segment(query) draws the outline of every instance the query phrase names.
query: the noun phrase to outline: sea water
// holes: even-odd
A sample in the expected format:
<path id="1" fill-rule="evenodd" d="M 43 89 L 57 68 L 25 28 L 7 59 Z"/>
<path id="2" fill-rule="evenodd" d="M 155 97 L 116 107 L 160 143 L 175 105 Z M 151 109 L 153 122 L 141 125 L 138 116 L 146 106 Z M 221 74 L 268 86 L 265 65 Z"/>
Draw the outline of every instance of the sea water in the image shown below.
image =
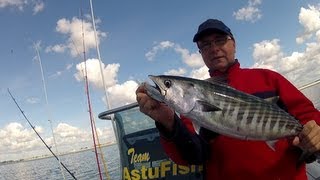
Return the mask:
<path id="1" fill-rule="evenodd" d="M 63 180 L 63 177 L 59 167 L 59 164 L 56 158 L 52 157 L 47 158 L 28 161 L 24 161 L 10 164 L 6 164 L 0 165 L 0 180 Z M 60 156 L 61 161 L 74 175 L 77 179 L 82 180 L 100 179 L 95 153 L 93 149 L 72 153 L 66 155 Z M 113 180 L 120 180 L 120 161 L 118 147 L 117 145 L 110 145 L 102 148 L 104 159 L 106 160 L 107 170 L 108 176 Z M 107 179 L 102 161 L 100 164 L 100 168 L 102 172 L 103 179 Z M 64 169 L 64 174 L 66 179 L 73 179 L 71 175 Z"/>

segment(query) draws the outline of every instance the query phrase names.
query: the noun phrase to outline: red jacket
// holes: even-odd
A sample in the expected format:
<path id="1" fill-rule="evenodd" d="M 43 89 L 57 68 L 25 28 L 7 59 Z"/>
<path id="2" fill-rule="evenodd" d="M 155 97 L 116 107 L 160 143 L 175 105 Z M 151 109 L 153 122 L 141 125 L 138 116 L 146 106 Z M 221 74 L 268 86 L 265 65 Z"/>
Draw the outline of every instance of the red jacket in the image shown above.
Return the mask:
<path id="1" fill-rule="evenodd" d="M 158 125 L 161 136 L 161 143 L 169 157 L 178 164 L 199 164 L 203 163 L 205 172 L 206 179 L 247 179 L 257 179 L 262 180 L 279 179 L 298 180 L 307 179 L 305 165 L 305 163 L 297 168 L 296 166 L 298 158 L 301 152 L 298 148 L 291 145 L 292 140 L 282 139 L 276 143 L 274 152 L 264 141 L 253 141 L 241 140 L 221 135 L 214 135 L 214 133 L 200 133 L 200 135 L 195 134 L 191 121 L 185 117 L 181 117 L 181 121 L 176 120 L 175 127 L 175 132 L 170 136 Z M 306 97 L 286 79 L 278 73 L 264 69 L 244 69 L 240 68 L 240 64 L 237 62 L 230 68 L 227 73 L 228 84 L 233 87 L 241 91 L 258 96 L 262 98 L 267 98 L 273 96 L 279 96 L 279 105 L 304 124 L 309 120 L 314 120 L 320 125 L 320 113 Z M 217 76 L 221 74 L 217 72 L 212 72 L 210 76 Z"/>

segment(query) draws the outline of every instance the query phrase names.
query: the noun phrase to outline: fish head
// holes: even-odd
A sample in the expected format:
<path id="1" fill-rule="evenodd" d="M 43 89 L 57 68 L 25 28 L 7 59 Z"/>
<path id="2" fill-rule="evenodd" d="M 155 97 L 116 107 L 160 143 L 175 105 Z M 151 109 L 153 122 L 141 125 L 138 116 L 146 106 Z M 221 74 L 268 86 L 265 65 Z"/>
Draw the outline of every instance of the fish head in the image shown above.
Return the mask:
<path id="1" fill-rule="evenodd" d="M 161 102 L 163 102 L 178 112 L 182 114 L 185 114 L 189 112 L 194 108 L 196 100 L 195 98 L 196 96 L 196 90 L 192 81 L 189 81 L 185 79 L 181 79 L 180 77 L 176 76 L 169 76 L 163 75 L 157 76 L 149 75 L 149 78 L 154 82 L 155 86 L 156 87 L 147 85 L 147 91 L 148 95 L 152 97 L 152 98 Z"/>

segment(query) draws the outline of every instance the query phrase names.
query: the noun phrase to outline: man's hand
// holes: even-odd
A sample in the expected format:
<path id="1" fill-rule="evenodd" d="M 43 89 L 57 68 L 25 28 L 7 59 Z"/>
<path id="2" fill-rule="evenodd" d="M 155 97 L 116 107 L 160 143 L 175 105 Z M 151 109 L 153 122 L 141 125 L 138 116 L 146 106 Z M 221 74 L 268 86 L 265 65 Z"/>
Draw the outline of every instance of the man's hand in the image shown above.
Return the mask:
<path id="1" fill-rule="evenodd" d="M 166 105 L 157 101 L 153 99 L 149 96 L 148 95 L 145 89 L 145 84 L 143 83 L 137 88 L 136 93 L 136 99 L 139 105 L 140 109 L 140 111 L 149 116 L 156 121 L 160 123 L 170 132 L 172 131 L 174 122 L 174 111 Z"/>
<path id="2" fill-rule="evenodd" d="M 320 152 L 320 126 L 313 120 L 312 120 L 308 122 L 303 126 L 303 129 L 299 135 L 295 137 L 293 141 L 293 145 L 300 147 L 303 151 L 306 151 L 311 154 L 319 154 Z"/>

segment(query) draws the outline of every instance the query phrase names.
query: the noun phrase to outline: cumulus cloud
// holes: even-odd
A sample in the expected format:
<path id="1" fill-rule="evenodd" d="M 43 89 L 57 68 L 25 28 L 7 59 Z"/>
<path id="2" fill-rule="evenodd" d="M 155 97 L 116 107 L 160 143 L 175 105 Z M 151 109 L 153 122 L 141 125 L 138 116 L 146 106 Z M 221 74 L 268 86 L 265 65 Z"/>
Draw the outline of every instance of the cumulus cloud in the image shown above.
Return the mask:
<path id="1" fill-rule="evenodd" d="M 0 0 L 0 8 L 11 7 L 15 7 L 21 10 L 23 10 L 23 7 L 27 5 L 28 1 L 22 0 Z"/>
<path id="2" fill-rule="evenodd" d="M 181 76 L 186 75 L 184 74 L 188 71 L 187 70 L 183 68 L 179 68 L 178 70 L 174 69 L 172 69 L 163 73 L 166 75 L 170 75 Z"/>
<path id="3" fill-rule="evenodd" d="M 134 102 L 136 97 L 135 92 L 138 86 L 137 82 L 130 80 L 125 82 L 121 84 L 118 84 L 117 76 L 120 66 L 119 64 L 107 64 L 101 63 L 103 73 L 106 87 L 108 95 L 108 100 L 110 103 L 111 107 L 118 107 L 130 103 Z M 90 84 L 93 84 L 97 88 L 104 90 L 100 70 L 99 59 L 88 59 L 86 62 L 87 73 L 87 77 Z M 85 62 L 76 65 L 77 73 L 73 76 L 79 81 L 84 81 L 85 66 Z M 106 104 L 106 97 L 101 98 Z"/>
<path id="4" fill-rule="evenodd" d="M 30 158 L 35 156 L 36 153 L 39 156 L 46 154 L 50 154 L 49 151 L 44 151 L 45 148 L 44 145 L 39 138 L 31 128 L 23 126 L 22 124 L 15 122 L 11 122 L 4 127 L 0 129 L 0 161 L 11 159 L 14 160 L 18 158 Z M 92 147 L 92 133 L 90 128 L 86 129 L 82 129 L 65 123 L 61 123 L 54 129 L 54 133 L 57 145 L 59 149 L 63 149 L 64 150 L 59 152 L 69 152 L 75 150 L 79 150 L 84 147 Z M 100 142 L 113 142 L 115 139 L 113 131 L 110 126 L 103 128 L 97 128 L 97 132 L 98 136 L 102 137 Z M 36 126 L 36 130 L 44 140 L 49 147 L 54 146 L 52 134 L 48 135 L 50 136 L 44 134 L 45 130 L 41 127 Z M 19 157 L 17 154 L 23 155 L 23 157 Z"/>
<path id="5" fill-rule="evenodd" d="M 69 46 L 67 46 L 63 44 L 59 44 L 55 45 L 46 47 L 46 50 L 44 51 L 48 52 L 52 52 L 61 53 L 65 52 L 68 47 Z"/>
<path id="6" fill-rule="evenodd" d="M 37 1 L 34 6 L 33 9 L 33 13 L 34 15 L 44 10 L 45 4 L 44 6 L 44 2 L 40 1 Z"/>
<path id="7" fill-rule="evenodd" d="M 189 50 L 182 48 L 178 45 L 176 45 L 175 49 L 174 49 L 177 53 L 181 55 L 183 62 L 188 66 L 192 68 L 198 68 L 204 65 L 204 63 L 200 54 L 201 53 L 190 53 Z"/>
<path id="8" fill-rule="evenodd" d="M 46 49 L 47 52 L 52 52 L 61 53 L 67 50 L 69 50 L 70 53 L 72 57 L 80 56 L 81 52 L 83 52 L 83 39 L 84 39 L 86 46 L 86 51 L 90 50 L 91 49 L 95 49 L 96 46 L 94 32 L 92 25 L 92 24 L 89 19 L 84 19 L 82 22 L 82 20 L 75 17 L 74 17 L 70 20 L 63 18 L 57 21 L 56 31 L 68 37 L 66 42 L 54 45 L 48 46 Z M 106 33 L 98 30 L 96 31 L 97 35 L 97 40 L 99 44 L 101 39 L 102 38 L 106 37 Z M 101 21 L 97 20 L 96 22 L 98 23 Z"/>
<path id="9" fill-rule="evenodd" d="M 279 44 L 279 39 L 274 39 L 270 41 L 269 40 L 265 40 L 259 43 L 255 43 L 254 45 L 253 56 L 255 62 L 253 66 L 253 67 L 257 67 L 273 69 L 274 70 L 278 67 L 279 59 L 281 59 L 283 56 L 283 52 L 282 54 L 281 48 Z"/>
<path id="10" fill-rule="evenodd" d="M 169 75 L 173 75 L 190 77 L 198 79 L 205 79 L 209 78 L 208 68 L 205 65 L 202 58 L 200 52 L 192 53 L 187 49 L 183 48 L 178 44 L 168 41 L 164 41 L 159 43 L 158 43 L 154 46 L 150 52 L 146 53 L 146 56 L 148 60 L 154 60 L 154 59 L 159 52 L 160 51 L 168 49 L 174 50 L 174 52 L 178 54 L 180 56 L 185 67 L 181 67 L 176 69 L 171 69 L 165 72 L 164 73 L 164 74 Z"/>
<path id="11" fill-rule="evenodd" d="M 158 51 L 170 48 L 172 48 L 174 45 L 175 44 L 169 41 L 163 41 L 161 42 L 152 48 L 153 49 L 145 54 L 146 58 L 150 61 L 152 61 L 158 52 Z"/>
<path id="12" fill-rule="evenodd" d="M 209 75 L 207 66 L 203 65 L 205 66 L 203 66 L 200 68 L 192 70 L 190 74 L 191 77 L 197 79 L 206 79 L 210 77 Z"/>
<path id="13" fill-rule="evenodd" d="M 200 54 L 198 53 L 190 53 L 189 50 L 180 47 L 180 45 L 179 45 L 169 41 L 162 41 L 154 46 L 151 51 L 147 52 L 145 55 L 148 60 L 154 60 L 155 57 L 160 50 L 171 49 L 172 49 L 181 56 L 184 63 L 185 64 L 190 67 L 193 68 L 198 68 L 204 65 L 204 62 L 203 62 Z"/>
<path id="14" fill-rule="evenodd" d="M 239 10 L 233 13 L 233 16 L 238 20 L 240 20 L 254 22 L 260 19 L 261 19 L 262 15 L 260 10 L 257 6 L 261 4 L 262 2 L 262 0 L 249 0 L 247 6 L 239 9 Z"/>
<path id="15" fill-rule="evenodd" d="M 16 153 L 21 151 L 21 149 L 28 150 L 32 149 L 35 147 L 40 145 L 41 143 L 37 138 L 35 133 L 32 129 L 28 129 L 19 123 L 15 122 L 12 122 L 5 126 L 4 128 L 0 129 L 0 139 L 1 137 L 0 146 L 0 152 Z M 43 128 L 39 127 L 34 128 L 36 129 L 38 133 L 43 133 Z"/>
<path id="16" fill-rule="evenodd" d="M 82 81 L 84 80 L 85 68 L 86 66 L 88 81 L 98 88 L 102 88 L 103 90 L 103 84 L 100 71 L 100 64 L 98 59 L 89 59 L 85 62 L 81 62 L 81 63 L 76 65 L 77 72 L 74 76 L 78 81 Z M 110 87 L 116 84 L 117 82 L 117 73 L 119 69 L 120 65 L 121 64 L 109 64 L 105 65 L 102 61 L 101 66 L 103 73 L 106 87 Z"/>
<path id="17" fill-rule="evenodd" d="M 37 13 L 42 11 L 44 8 L 44 2 L 41 0 L 0 0 L 0 8 L 5 8 L 9 7 L 16 8 L 21 11 L 22 11 L 27 7 L 31 6 L 33 10 L 33 14 L 37 14 Z"/>
<path id="18" fill-rule="evenodd" d="M 109 87 L 107 90 L 109 95 L 108 97 L 112 108 L 117 107 L 131 103 L 136 101 L 136 97 L 135 92 L 139 84 L 134 81 L 130 80 L 128 81 L 127 81 L 122 84 L 114 84 L 116 85 Z M 104 100 L 106 103 L 105 99 L 104 97 Z"/>
<path id="19" fill-rule="evenodd" d="M 40 99 L 35 97 L 29 97 L 31 98 L 27 98 L 26 102 L 27 100 L 27 103 L 31 104 L 35 104 L 39 103 Z"/>
<path id="20" fill-rule="evenodd" d="M 320 62 L 320 9 L 313 6 L 309 6 L 308 8 L 301 8 L 299 15 L 299 21 L 301 24 L 305 33 L 297 38 L 298 39 L 297 43 L 301 43 L 304 42 L 305 38 L 309 39 L 308 43 L 305 43 L 305 49 L 300 52 L 295 51 L 287 55 L 282 51 L 279 39 L 267 40 L 257 43 L 253 44 L 253 55 L 254 63 L 253 67 L 267 68 L 275 70 L 283 74 L 284 75 L 297 86 L 300 86 L 310 82 L 311 81 L 320 76 L 320 70 L 319 72 Z M 312 39 L 311 37 L 316 37 Z"/>
<path id="21" fill-rule="evenodd" d="M 255 62 L 253 67 L 264 68 L 272 69 L 277 71 L 284 75 L 291 81 L 298 86 L 308 83 L 316 77 L 320 77 L 320 72 L 318 69 L 320 66 L 320 42 L 307 43 L 304 52 L 294 52 L 289 55 L 285 55 L 281 50 L 278 38 L 270 41 L 263 41 L 259 43 L 254 44 L 253 57 Z"/>
<path id="22" fill-rule="evenodd" d="M 301 44 L 302 43 L 308 39 L 310 39 L 314 33 L 316 35 L 317 33 L 320 29 L 320 7 L 313 6 L 309 5 L 308 8 L 301 7 L 299 15 L 299 22 L 303 27 L 304 29 L 302 34 L 296 38 L 296 42 Z"/>
<path id="23" fill-rule="evenodd" d="M 84 130 L 78 128 L 65 123 L 59 123 L 56 128 L 54 132 L 57 140 L 58 140 L 59 144 L 73 143 L 76 141 L 88 141 L 90 138 L 90 134 Z"/>

